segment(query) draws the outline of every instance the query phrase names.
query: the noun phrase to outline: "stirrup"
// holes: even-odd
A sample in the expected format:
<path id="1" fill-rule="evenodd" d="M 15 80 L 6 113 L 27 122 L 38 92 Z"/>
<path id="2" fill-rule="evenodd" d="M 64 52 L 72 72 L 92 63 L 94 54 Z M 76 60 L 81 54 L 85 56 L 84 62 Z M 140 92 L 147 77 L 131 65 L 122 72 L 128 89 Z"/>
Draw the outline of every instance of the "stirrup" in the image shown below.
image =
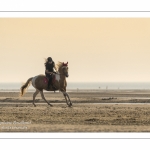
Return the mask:
<path id="1" fill-rule="evenodd" d="M 55 90 L 56 89 L 52 84 L 51 86 L 52 90 Z"/>
<path id="2" fill-rule="evenodd" d="M 50 91 L 50 87 L 47 87 L 46 90 L 49 91 Z"/>

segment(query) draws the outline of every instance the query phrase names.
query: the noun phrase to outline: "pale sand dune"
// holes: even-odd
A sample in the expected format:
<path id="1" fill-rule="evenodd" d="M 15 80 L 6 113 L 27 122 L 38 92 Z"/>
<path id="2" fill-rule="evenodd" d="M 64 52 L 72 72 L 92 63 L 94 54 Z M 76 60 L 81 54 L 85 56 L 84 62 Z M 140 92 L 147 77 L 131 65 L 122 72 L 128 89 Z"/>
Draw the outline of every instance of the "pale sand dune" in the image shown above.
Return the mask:
<path id="1" fill-rule="evenodd" d="M 48 106 L 41 98 L 39 94 L 37 97 L 36 103 L 37 107 L 32 106 L 32 93 L 28 92 L 21 98 L 18 97 L 19 93 L 15 92 L 0 92 L 0 132 L 150 132 L 150 90 L 119 90 L 121 91 L 113 90 L 107 90 L 109 91 L 91 92 L 84 92 L 86 91 L 78 92 L 70 92 L 69 94 L 73 104 L 72 108 L 67 107 L 64 99 L 61 93 L 46 92 L 45 95 L 46 99 L 53 104 L 53 107 Z"/>

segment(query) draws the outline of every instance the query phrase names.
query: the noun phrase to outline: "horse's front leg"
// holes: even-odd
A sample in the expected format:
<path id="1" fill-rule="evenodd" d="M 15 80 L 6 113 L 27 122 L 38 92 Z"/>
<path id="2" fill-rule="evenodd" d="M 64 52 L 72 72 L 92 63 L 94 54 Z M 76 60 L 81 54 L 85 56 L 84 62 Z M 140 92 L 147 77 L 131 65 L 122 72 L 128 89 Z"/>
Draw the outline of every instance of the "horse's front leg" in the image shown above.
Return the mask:
<path id="1" fill-rule="evenodd" d="M 72 102 L 71 101 L 68 93 L 66 93 L 66 97 L 68 98 L 70 104 L 68 105 L 71 106 L 72 106 Z"/>
<path id="2" fill-rule="evenodd" d="M 72 104 L 69 96 L 67 92 L 66 94 L 66 91 L 63 89 L 59 90 L 62 92 L 66 100 L 66 102 L 69 107 L 73 105 Z M 69 104 L 68 102 L 69 100 Z"/>

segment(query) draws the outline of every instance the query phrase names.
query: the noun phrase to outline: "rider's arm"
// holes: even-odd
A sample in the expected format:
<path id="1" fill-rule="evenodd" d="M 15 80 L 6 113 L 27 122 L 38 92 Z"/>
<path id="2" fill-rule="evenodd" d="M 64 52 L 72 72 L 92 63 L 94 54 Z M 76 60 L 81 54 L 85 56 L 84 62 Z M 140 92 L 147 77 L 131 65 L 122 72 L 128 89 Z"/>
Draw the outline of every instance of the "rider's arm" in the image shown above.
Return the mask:
<path id="1" fill-rule="evenodd" d="M 57 73 L 57 69 L 55 65 L 54 64 L 54 68 Z"/>
<path id="2" fill-rule="evenodd" d="M 44 71 L 49 74 L 52 74 L 54 72 L 49 72 L 48 70 Z"/>
<path id="3" fill-rule="evenodd" d="M 57 73 L 57 69 L 54 62 L 54 68 Z"/>

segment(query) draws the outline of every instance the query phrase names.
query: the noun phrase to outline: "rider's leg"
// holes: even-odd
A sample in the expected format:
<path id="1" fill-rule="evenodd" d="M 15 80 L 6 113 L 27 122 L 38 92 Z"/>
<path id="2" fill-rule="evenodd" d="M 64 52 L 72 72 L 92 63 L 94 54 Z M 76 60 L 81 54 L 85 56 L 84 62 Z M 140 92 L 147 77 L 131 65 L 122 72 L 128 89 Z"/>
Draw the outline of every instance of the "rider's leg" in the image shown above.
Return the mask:
<path id="1" fill-rule="evenodd" d="M 48 78 L 49 78 L 48 85 L 48 90 L 50 87 L 51 84 L 52 86 L 52 75 L 49 75 Z"/>

